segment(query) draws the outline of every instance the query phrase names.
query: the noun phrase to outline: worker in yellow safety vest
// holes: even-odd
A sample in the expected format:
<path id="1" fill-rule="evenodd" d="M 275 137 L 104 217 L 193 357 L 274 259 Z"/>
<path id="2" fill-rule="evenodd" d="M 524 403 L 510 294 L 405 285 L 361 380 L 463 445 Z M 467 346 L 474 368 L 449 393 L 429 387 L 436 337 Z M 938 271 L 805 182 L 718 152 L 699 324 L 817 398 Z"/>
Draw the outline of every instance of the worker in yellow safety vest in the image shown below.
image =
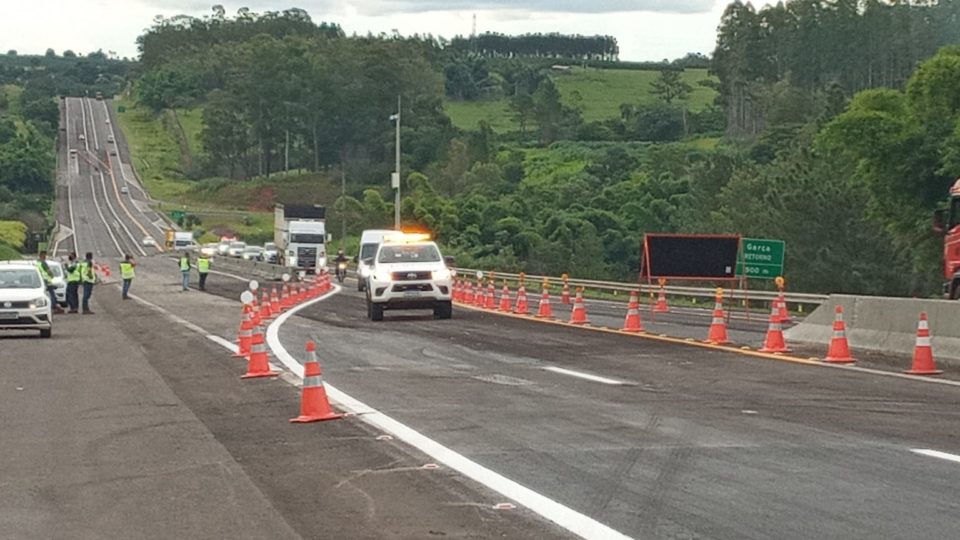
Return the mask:
<path id="1" fill-rule="evenodd" d="M 81 277 L 80 264 L 77 260 L 77 253 L 71 252 L 68 257 L 68 262 L 66 268 L 66 280 L 67 284 L 66 291 L 66 301 L 69 309 L 69 313 L 78 313 L 79 307 L 79 290 L 81 282 Z"/>
<path id="2" fill-rule="evenodd" d="M 37 262 L 37 267 L 40 272 L 51 303 L 51 308 L 53 312 L 59 314 L 64 312 L 57 301 L 56 296 L 56 288 L 53 282 L 53 272 L 47 261 L 47 252 L 42 250 L 39 254 L 39 259 Z"/>
<path id="3" fill-rule="evenodd" d="M 93 256 L 92 252 L 86 252 L 84 261 L 80 263 L 80 270 L 83 292 L 81 305 L 82 309 L 82 314 L 95 314 L 89 307 L 89 302 L 92 295 L 93 288 L 97 281 L 94 266 Z"/>
<path id="4" fill-rule="evenodd" d="M 136 263 L 131 255 L 127 254 L 124 261 L 120 263 L 120 267 L 122 282 L 122 299 L 125 300 L 129 299 L 128 293 L 135 275 L 135 271 Z"/>
<path id="5" fill-rule="evenodd" d="M 199 276 L 199 288 L 201 291 L 205 291 L 205 285 L 208 274 L 210 270 L 210 258 L 205 254 L 201 253 L 197 261 L 197 268 Z"/>
<path id="6" fill-rule="evenodd" d="M 189 254 L 185 252 L 180 254 L 179 263 L 179 268 L 181 272 L 182 276 L 182 291 L 189 291 L 189 279 L 191 266 L 190 261 Z"/>

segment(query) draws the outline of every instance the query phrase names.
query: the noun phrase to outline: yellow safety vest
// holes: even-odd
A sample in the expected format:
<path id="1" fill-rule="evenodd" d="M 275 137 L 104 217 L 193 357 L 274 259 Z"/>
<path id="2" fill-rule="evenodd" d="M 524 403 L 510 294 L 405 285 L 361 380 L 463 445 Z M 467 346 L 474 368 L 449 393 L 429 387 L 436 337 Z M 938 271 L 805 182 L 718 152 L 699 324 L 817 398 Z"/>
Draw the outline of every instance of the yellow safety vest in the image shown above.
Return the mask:
<path id="1" fill-rule="evenodd" d="M 88 283 L 92 284 L 96 283 L 96 275 L 93 269 L 93 265 L 86 261 L 80 263 L 79 267 L 80 267 L 81 278 L 83 283 Z"/>
<path id="2" fill-rule="evenodd" d="M 79 283 L 81 280 L 81 276 L 80 263 L 74 262 L 70 264 L 72 264 L 73 268 L 71 271 L 69 265 L 67 268 L 67 283 Z"/>
<path id="3" fill-rule="evenodd" d="M 190 270 L 190 266 L 189 259 L 188 257 L 181 257 L 180 260 L 179 265 L 180 263 L 180 269 L 182 272 L 186 272 Z"/>
<path id="4" fill-rule="evenodd" d="M 210 268 L 210 260 L 206 258 L 200 258 L 197 262 L 198 273 L 208 273 Z"/>
<path id="5" fill-rule="evenodd" d="M 121 277 L 124 280 L 133 279 L 135 276 L 134 265 L 131 263 L 125 261 L 120 263 Z"/>
<path id="6" fill-rule="evenodd" d="M 44 264 L 38 260 L 36 265 L 41 274 L 43 280 L 46 285 L 50 284 L 52 280 L 52 275 L 44 268 Z"/>

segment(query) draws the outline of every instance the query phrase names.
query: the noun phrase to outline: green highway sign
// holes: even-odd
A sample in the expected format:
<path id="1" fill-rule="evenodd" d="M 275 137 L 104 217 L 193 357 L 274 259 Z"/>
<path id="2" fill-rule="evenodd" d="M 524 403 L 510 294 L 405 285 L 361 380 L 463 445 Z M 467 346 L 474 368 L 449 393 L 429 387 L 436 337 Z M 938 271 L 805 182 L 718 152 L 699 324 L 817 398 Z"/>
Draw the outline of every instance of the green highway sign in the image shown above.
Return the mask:
<path id="1" fill-rule="evenodd" d="M 742 243 L 742 257 L 737 265 L 736 275 L 756 279 L 773 279 L 783 275 L 783 271 L 785 251 L 785 242 L 780 240 L 758 239 L 743 238 Z"/>

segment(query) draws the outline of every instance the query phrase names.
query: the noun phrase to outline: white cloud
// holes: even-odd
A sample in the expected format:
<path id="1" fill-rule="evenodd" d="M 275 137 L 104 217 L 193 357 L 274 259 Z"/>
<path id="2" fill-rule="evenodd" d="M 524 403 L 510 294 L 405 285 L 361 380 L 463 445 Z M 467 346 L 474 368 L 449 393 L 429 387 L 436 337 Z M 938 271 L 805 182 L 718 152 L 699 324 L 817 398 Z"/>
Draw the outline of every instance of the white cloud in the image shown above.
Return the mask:
<path id="1" fill-rule="evenodd" d="M 623 60 L 655 60 L 678 57 L 689 52 L 709 52 L 713 49 L 717 25 L 727 1 L 723 0 L 224 0 L 31 0 L 5 12 L 0 19 L 0 54 L 9 49 L 16 49 L 22 53 L 42 53 L 50 46 L 59 53 L 66 49 L 84 53 L 101 49 L 132 57 L 137 55 L 135 40 L 151 24 L 155 15 L 171 16 L 182 13 L 193 16 L 209 16 L 213 4 L 222 4 L 230 16 L 245 6 L 256 12 L 279 11 L 295 6 L 307 10 L 315 21 L 338 22 L 348 33 L 389 32 L 395 29 L 406 35 L 418 33 L 450 37 L 470 34 L 474 13 L 480 32 L 490 31 L 510 34 L 542 32 L 613 35 L 618 39 Z M 763 0 L 754 4 L 773 3 Z"/>

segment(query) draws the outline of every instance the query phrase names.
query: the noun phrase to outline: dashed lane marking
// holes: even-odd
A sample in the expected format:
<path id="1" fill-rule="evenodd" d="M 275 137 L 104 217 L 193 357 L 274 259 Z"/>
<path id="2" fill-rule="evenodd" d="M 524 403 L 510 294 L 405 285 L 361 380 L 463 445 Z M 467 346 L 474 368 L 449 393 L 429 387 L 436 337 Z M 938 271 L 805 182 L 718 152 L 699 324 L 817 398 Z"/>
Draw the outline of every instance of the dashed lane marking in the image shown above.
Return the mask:
<path id="1" fill-rule="evenodd" d="M 423 452 L 440 463 L 518 503 L 546 519 L 583 538 L 594 540 L 623 540 L 631 538 L 587 516 L 557 502 L 473 461 L 341 391 L 325 381 L 326 394 L 341 408 L 356 415 L 359 419 Z M 326 299 L 340 292 L 341 286 L 333 284 L 333 291 L 295 307 L 280 316 L 268 327 L 267 342 L 274 354 L 289 370 L 302 377 L 304 367 L 286 351 L 279 339 L 279 329 L 288 319 L 302 309 Z"/>
<path id="2" fill-rule="evenodd" d="M 626 382 L 590 374 L 553 366 L 543 367 L 542 369 L 547 371 L 579 378 L 608 385 L 623 385 L 627 384 Z"/>
<path id="3" fill-rule="evenodd" d="M 930 449 L 911 449 L 911 451 L 917 454 L 924 455 L 930 457 L 938 458 L 944 460 L 960 463 L 960 455 L 957 455 L 939 451 Z"/>

